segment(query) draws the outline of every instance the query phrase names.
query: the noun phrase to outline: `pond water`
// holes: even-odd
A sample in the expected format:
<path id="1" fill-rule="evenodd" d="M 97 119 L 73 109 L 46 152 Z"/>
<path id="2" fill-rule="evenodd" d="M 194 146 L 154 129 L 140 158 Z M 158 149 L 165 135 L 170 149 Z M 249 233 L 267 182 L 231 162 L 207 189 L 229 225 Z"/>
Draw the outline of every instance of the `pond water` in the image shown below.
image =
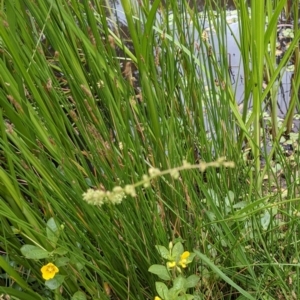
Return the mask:
<path id="1" fill-rule="evenodd" d="M 231 13 L 234 8 L 233 0 L 229 1 L 224 0 L 223 3 L 224 7 L 232 17 L 226 30 L 226 37 L 225 41 L 227 45 L 229 73 L 231 81 L 232 88 L 234 92 L 237 103 L 242 106 L 244 97 L 244 89 L 243 66 L 241 62 L 241 57 L 239 48 L 236 40 L 239 41 L 239 27 L 237 21 L 237 16 Z M 283 73 L 280 81 L 276 82 L 278 86 L 277 100 L 278 108 L 278 117 L 283 118 L 286 114 L 289 104 L 291 89 L 291 81 L 293 74 L 292 68 L 284 72 Z M 126 33 L 126 19 L 120 1 L 116 0 L 110 0 L 111 7 L 115 13 L 115 17 L 123 31 Z M 210 36 L 217 50 L 219 46 L 217 38 L 212 29 L 210 32 Z M 198 11 L 201 11 L 204 5 L 205 0 L 196 1 Z M 294 125 L 294 131 L 299 131 L 299 121 L 295 120 Z M 200 37 L 195 36 L 195 41 L 200 40 Z M 251 102 L 249 107 L 251 110 Z M 131 0 L 135 2 L 138 0 Z"/>
<path id="2" fill-rule="evenodd" d="M 120 0 L 109 0 L 111 7 L 115 12 L 116 13 L 116 17 L 120 23 L 126 24 L 126 19 L 124 15 L 124 13 Z M 234 0 L 221 0 L 220 2 L 223 8 L 227 10 L 231 10 L 235 9 Z M 196 0 L 197 10 L 198 11 L 202 11 L 205 5 L 205 2 L 208 0 Z M 135 4 L 138 5 L 138 0 L 132 0 L 133 3 L 137 3 Z"/>
<path id="3" fill-rule="evenodd" d="M 240 38 L 239 30 L 239 26 L 237 22 L 229 23 L 226 34 L 226 44 L 228 55 L 229 75 L 230 75 L 232 87 L 235 92 L 236 102 L 241 106 L 244 98 L 244 90 L 243 65 L 241 61 L 241 56 L 239 48 L 237 42 Z M 278 86 L 277 100 L 278 108 L 278 116 L 282 118 L 286 115 L 290 98 L 291 88 L 291 81 L 293 74 L 293 68 L 286 68 L 288 69 L 281 74 L 281 80 L 276 82 Z M 218 49 L 218 41 L 216 35 L 213 35 L 212 37 L 216 46 L 216 49 Z"/>

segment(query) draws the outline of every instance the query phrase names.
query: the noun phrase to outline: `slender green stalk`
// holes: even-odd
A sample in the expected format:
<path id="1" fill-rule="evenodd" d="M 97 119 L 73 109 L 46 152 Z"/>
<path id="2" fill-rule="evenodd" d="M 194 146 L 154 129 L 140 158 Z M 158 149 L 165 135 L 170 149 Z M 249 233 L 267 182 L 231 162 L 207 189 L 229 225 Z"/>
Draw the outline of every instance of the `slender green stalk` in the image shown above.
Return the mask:
<path id="1" fill-rule="evenodd" d="M 291 131 L 293 122 L 293 118 L 296 105 L 296 99 L 298 99 L 299 83 L 300 85 L 299 72 L 299 42 L 295 47 L 293 56 L 294 64 L 294 73 L 291 84 L 292 89 L 291 90 L 290 104 L 289 109 L 291 112 L 288 119 L 286 132 L 288 135 Z M 299 1 L 294 1 L 293 6 L 293 20 L 298 20 L 299 18 L 298 9 L 299 5 Z M 294 24 L 293 29 L 295 33 L 299 31 L 298 24 L 298 22 L 294 22 Z"/>
<path id="2" fill-rule="evenodd" d="M 264 35 L 260 33 L 265 32 L 265 5 L 263 1 L 253 1 L 251 4 L 251 19 L 252 23 L 251 34 L 251 63 L 253 75 L 253 113 L 254 117 L 253 124 L 254 129 L 253 131 L 254 143 L 254 147 L 253 152 L 255 163 L 255 172 L 258 179 L 260 170 L 260 161 L 261 123 L 260 123 L 262 111 L 262 101 L 263 103 L 262 94 L 263 77 L 264 55 Z M 257 185 L 257 189 L 260 194 L 261 192 L 261 186 Z"/>

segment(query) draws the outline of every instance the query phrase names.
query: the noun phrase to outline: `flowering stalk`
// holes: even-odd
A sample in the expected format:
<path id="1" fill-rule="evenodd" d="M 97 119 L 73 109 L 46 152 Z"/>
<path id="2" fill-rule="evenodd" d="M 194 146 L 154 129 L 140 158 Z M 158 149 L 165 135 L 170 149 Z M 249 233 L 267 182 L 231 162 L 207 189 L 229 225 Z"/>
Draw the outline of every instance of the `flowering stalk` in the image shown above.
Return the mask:
<path id="1" fill-rule="evenodd" d="M 178 179 L 181 171 L 192 169 L 199 169 L 202 173 L 209 167 L 214 167 L 216 168 L 222 166 L 230 168 L 235 167 L 234 162 L 226 161 L 224 157 L 222 157 L 217 160 L 213 162 L 201 162 L 198 164 L 193 165 L 184 160 L 182 166 L 169 169 L 162 171 L 157 168 L 150 167 L 148 171 L 149 175 L 143 175 L 142 180 L 136 183 L 131 185 L 127 185 L 123 188 L 119 186 L 114 187 L 112 191 L 108 191 L 88 189 L 87 192 L 83 193 L 83 200 L 92 205 L 96 205 L 101 206 L 106 203 L 109 203 L 115 205 L 121 203 L 124 198 L 128 195 L 132 197 L 136 197 L 136 188 L 140 186 L 144 186 L 145 188 L 150 187 L 150 181 L 158 177 L 170 174 L 174 179 Z"/>

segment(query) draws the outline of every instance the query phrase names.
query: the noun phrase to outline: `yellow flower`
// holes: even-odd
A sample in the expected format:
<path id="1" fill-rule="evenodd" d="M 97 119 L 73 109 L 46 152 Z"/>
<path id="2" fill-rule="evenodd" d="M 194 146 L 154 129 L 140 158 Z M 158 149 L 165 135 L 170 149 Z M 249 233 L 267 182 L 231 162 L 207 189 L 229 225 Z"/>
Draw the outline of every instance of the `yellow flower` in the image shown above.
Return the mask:
<path id="1" fill-rule="evenodd" d="M 162 300 L 160 297 L 156 296 L 155 296 L 154 300 Z"/>
<path id="2" fill-rule="evenodd" d="M 179 265 L 183 268 L 186 268 L 187 263 L 189 263 L 188 258 L 190 256 L 190 252 L 186 251 L 182 253 L 180 257 Z"/>
<path id="3" fill-rule="evenodd" d="M 172 262 L 167 262 L 167 267 L 170 268 L 174 268 L 176 266 L 176 262 L 174 261 L 170 261 Z"/>
<path id="4" fill-rule="evenodd" d="M 48 264 L 42 267 L 41 270 L 43 279 L 48 280 L 54 278 L 55 274 L 59 272 L 59 270 L 54 264 L 50 263 L 48 263 Z"/>

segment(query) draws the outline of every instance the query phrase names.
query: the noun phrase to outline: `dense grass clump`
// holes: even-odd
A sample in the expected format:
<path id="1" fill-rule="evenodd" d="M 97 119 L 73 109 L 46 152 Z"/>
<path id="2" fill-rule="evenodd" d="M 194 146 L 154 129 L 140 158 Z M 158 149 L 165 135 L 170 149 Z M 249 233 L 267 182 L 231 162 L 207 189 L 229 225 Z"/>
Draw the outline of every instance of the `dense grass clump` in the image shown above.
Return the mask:
<path id="1" fill-rule="evenodd" d="M 117 11 L 115 4 L 103 1 L 71 0 L 18 1 L 2 0 L 0 4 L 0 200 L 0 294 L 3 299 L 160 299 L 296 299 L 300 293 L 299 270 L 299 136 L 296 126 L 300 78 L 299 71 L 299 56 L 298 1 L 252 1 L 248 8 L 242 0 L 235 0 L 236 19 L 229 21 L 227 12 L 217 3 L 206 3 L 202 12 L 196 12 L 197 5 L 182 1 L 170 1 L 165 5 L 160 0 L 132 3 L 128 0 L 121 0 L 123 12 Z M 244 77 L 242 107 L 237 104 L 236 89 L 231 80 L 227 41 L 232 29 L 229 22 L 236 22 L 240 33 L 236 39 L 241 55 L 238 74 Z M 278 118 L 277 98 L 283 73 L 293 65 L 288 111 L 282 120 Z M 288 45 L 283 49 L 278 48 L 278 23 Z M 119 21 L 122 12 L 125 23 Z"/>

